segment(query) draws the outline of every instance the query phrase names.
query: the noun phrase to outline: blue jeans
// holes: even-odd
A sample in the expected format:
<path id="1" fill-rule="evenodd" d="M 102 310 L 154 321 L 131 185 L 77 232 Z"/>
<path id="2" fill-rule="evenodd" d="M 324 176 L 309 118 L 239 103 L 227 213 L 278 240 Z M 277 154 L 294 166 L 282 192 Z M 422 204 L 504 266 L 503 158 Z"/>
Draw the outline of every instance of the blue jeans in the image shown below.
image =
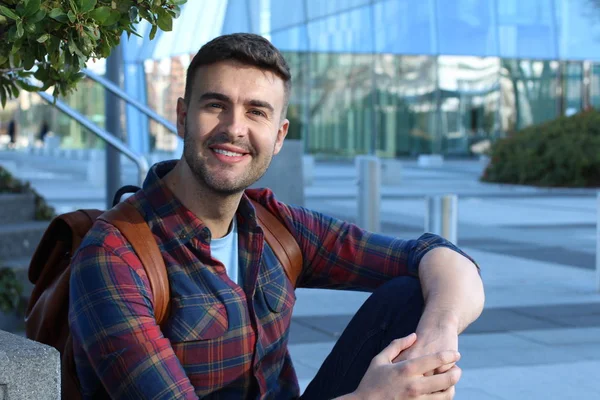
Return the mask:
<path id="1" fill-rule="evenodd" d="M 398 277 L 384 284 L 375 290 L 354 316 L 302 396 L 304 400 L 323 399 L 330 399 L 353 392 L 358 386 L 372 359 L 386 347 L 392 340 L 406 336 L 415 331 L 423 311 L 424 301 L 419 281 L 415 278 L 409 277 Z"/>

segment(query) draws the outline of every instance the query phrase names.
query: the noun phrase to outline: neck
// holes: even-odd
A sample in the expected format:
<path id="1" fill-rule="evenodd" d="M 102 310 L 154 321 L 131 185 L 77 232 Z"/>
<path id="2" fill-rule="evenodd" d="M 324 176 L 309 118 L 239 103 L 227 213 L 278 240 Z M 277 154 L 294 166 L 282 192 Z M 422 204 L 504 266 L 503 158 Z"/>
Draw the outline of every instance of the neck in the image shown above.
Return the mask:
<path id="1" fill-rule="evenodd" d="M 207 188 L 196 179 L 186 162 L 182 158 L 172 170 L 164 178 L 165 183 L 179 201 L 202 221 L 210 230 L 213 238 L 221 238 L 227 234 L 230 226 L 240 202 L 243 193 L 237 193 L 233 195 L 224 195 L 217 193 Z"/>

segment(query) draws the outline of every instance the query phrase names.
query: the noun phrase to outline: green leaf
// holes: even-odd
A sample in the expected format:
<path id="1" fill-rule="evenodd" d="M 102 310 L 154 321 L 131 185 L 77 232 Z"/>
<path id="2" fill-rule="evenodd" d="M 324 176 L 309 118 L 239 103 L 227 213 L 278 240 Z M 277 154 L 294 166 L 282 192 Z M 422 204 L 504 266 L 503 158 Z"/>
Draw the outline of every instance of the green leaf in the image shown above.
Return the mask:
<path id="1" fill-rule="evenodd" d="M 188 1 L 186 0 L 173 0 L 172 3 L 173 4 L 179 6 L 184 4 Z"/>
<path id="2" fill-rule="evenodd" d="M 62 23 L 65 23 L 69 21 L 68 17 L 67 16 L 61 9 L 56 8 L 52 10 L 51 9 L 50 15 L 49 13 L 50 18 L 54 19 Z"/>
<path id="3" fill-rule="evenodd" d="M 89 13 L 89 17 L 91 18 L 100 24 L 103 24 L 109 17 L 112 11 L 110 7 L 103 6 L 93 10 Z"/>
<path id="4" fill-rule="evenodd" d="M 33 15 L 39 11 L 40 10 L 41 0 L 30 0 L 26 2 L 23 17 L 28 17 Z"/>
<path id="5" fill-rule="evenodd" d="M 34 24 L 39 22 L 43 20 L 46 16 L 46 11 L 42 9 L 37 12 L 30 18 L 28 20 L 29 23 L 33 23 Z"/>
<path id="6" fill-rule="evenodd" d="M 154 39 L 158 29 L 157 25 L 153 25 L 150 32 L 149 36 L 150 40 L 152 40 Z"/>
<path id="7" fill-rule="evenodd" d="M 3 86 L 0 85 L 0 101 L 2 105 L 2 108 L 5 108 L 7 100 L 7 95 Z"/>
<path id="8" fill-rule="evenodd" d="M 85 14 L 93 10 L 97 3 L 97 0 L 80 0 L 80 13 Z"/>
<path id="9" fill-rule="evenodd" d="M 39 66 L 37 70 L 34 74 L 34 77 L 38 80 L 42 82 L 48 81 L 49 77 L 48 71 L 45 66 Z"/>
<path id="10" fill-rule="evenodd" d="M 103 26 L 107 26 L 112 25 L 119 21 L 120 17 L 121 19 L 121 14 L 119 11 L 115 10 L 111 10 L 110 13 L 109 17 L 102 23 Z"/>
<path id="11" fill-rule="evenodd" d="M 174 6 L 173 9 L 169 10 L 168 9 L 168 13 L 172 15 L 174 17 L 172 18 L 177 18 L 180 16 L 181 12 L 181 8 L 178 6 Z"/>
<path id="12" fill-rule="evenodd" d="M 19 20 L 20 18 L 17 14 L 10 9 L 5 6 L 0 5 L 0 14 L 4 15 L 5 16 L 14 20 Z"/>
<path id="13" fill-rule="evenodd" d="M 10 86 L 11 86 L 13 98 L 17 98 L 19 95 L 19 90 L 17 86 L 14 81 L 12 81 Z"/>
<path id="14" fill-rule="evenodd" d="M 36 41 L 39 43 L 43 43 L 50 38 L 50 34 L 48 34 L 46 33 L 37 38 Z"/>
<path id="15" fill-rule="evenodd" d="M 137 22 L 137 21 L 139 17 L 139 9 L 136 7 L 134 6 L 129 9 L 129 17 L 131 22 L 133 23 Z"/>
<path id="16" fill-rule="evenodd" d="M 17 53 L 21 48 L 22 40 L 18 40 L 14 42 L 11 50 L 11 54 L 17 54 Z"/>
<path id="17" fill-rule="evenodd" d="M 23 36 L 24 32 L 24 30 L 23 25 L 21 20 L 18 20 L 16 24 L 17 32 L 16 36 L 17 38 L 21 38 Z"/>
<path id="18" fill-rule="evenodd" d="M 35 61 L 35 55 L 28 51 L 22 54 L 23 60 L 23 66 L 25 70 L 29 70 L 34 67 Z"/>
<path id="19" fill-rule="evenodd" d="M 160 29 L 164 31 L 171 31 L 172 29 L 172 16 L 165 10 L 161 8 L 161 9 L 158 10 L 158 19 L 157 24 Z"/>
<path id="20" fill-rule="evenodd" d="M 77 45 L 74 40 L 69 40 L 68 45 L 68 47 L 71 53 L 73 53 L 80 57 L 85 57 L 84 55 Z"/>
<path id="21" fill-rule="evenodd" d="M 39 87 L 28 83 L 28 82 L 21 80 L 17 80 L 16 82 L 22 89 L 30 92 L 39 90 Z"/>
<path id="22" fill-rule="evenodd" d="M 74 0 L 69 0 L 69 3 L 71 7 L 71 10 L 77 12 L 78 10 L 77 5 Z"/>
<path id="23" fill-rule="evenodd" d="M 1 66 L 8 61 L 8 57 L 1 55 L 0 56 L 0 66 Z"/>
<path id="24" fill-rule="evenodd" d="M 70 22 L 73 23 L 76 21 L 76 17 L 75 13 L 71 10 L 69 10 L 67 14 L 67 16 Z"/>

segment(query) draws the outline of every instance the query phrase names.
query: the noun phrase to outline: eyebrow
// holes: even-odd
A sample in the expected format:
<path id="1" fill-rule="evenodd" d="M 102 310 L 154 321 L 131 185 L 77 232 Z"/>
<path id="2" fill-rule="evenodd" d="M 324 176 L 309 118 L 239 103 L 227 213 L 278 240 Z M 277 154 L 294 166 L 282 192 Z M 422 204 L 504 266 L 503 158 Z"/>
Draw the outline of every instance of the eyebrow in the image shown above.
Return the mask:
<path id="1" fill-rule="evenodd" d="M 215 92 L 206 92 L 199 97 L 199 101 L 212 100 L 217 100 L 232 103 L 232 101 L 230 97 L 221 93 Z M 273 106 L 269 103 L 262 100 L 253 99 L 247 101 L 246 104 L 256 107 L 268 109 L 272 113 L 275 111 Z"/>

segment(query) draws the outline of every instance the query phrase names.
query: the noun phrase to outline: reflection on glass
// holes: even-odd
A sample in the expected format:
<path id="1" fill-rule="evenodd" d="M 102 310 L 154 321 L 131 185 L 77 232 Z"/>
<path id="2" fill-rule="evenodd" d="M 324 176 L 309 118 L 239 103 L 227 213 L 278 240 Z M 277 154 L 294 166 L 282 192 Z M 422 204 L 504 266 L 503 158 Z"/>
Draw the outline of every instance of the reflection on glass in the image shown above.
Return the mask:
<path id="1" fill-rule="evenodd" d="M 390 157 L 401 155 L 411 155 L 431 152 L 434 146 L 436 123 L 436 102 L 435 57 L 421 56 L 410 56 L 378 55 L 375 69 L 376 95 L 375 100 L 377 139 L 377 147 L 379 155 Z"/>
<path id="2" fill-rule="evenodd" d="M 592 64 L 591 68 L 590 81 L 590 104 L 592 108 L 600 109 L 600 64 Z"/>
<path id="3" fill-rule="evenodd" d="M 499 112 L 500 97 L 499 84 L 500 60 L 495 57 L 464 57 L 440 56 L 438 60 L 439 86 L 441 100 L 440 111 L 441 149 L 443 153 L 468 153 L 472 146 L 487 140 L 497 135 L 500 127 Z"/>
<path id="4" fill-rule="evenodd" d="M 501 100 L 502 128 L 503 132 L 512 132 L 533 124 L 537 124 L 555 118 L 557 114 L 558 103 L 557 76 L 559 68 L 559 63 L 554 61 L 507 60 L 502 60 L 500 84 L 502 92 Z"/>
<path id="5" fill-rule="evenodd" d="M 564 110 L 565 115 L 572 115 L 578 112 L 582 109 L 582 90 L 583 68 L 582 63 L 576 62 L 570 62 L 563 64 L 563 88 Z"/>

